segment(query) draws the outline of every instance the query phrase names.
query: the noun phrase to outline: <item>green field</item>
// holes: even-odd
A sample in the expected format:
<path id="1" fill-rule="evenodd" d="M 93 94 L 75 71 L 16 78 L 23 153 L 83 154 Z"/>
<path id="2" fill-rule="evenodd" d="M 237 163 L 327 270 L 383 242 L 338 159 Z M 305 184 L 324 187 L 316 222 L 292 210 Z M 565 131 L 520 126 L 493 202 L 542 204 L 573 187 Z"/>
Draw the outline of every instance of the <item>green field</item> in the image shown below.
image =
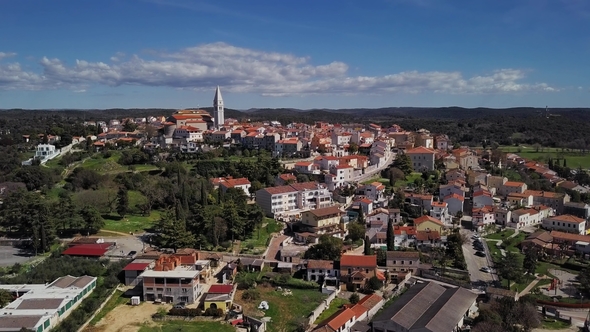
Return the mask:
<path id="1" fill-rule="evenodd" d="M 590 168 L 590 153 L 582 153 L 577 151 L 573 151 L 569 149 L 553 148 L 540 148 L 538 152 L 536 152 L 536 148 L 529 146 L 518 147 L 512 146 L 503 146 L 499 148 L 505 152 L 512 152 L 524 158 L 545 162 L 550 158 L 556 159 L 557 158 L 561 159 L 565 158 L 567 162 L 567 166 L 571 168 L 576 168 L 580 167 L 586 169 Z"/>
<path id="2" fill-rule="evenodd" d="M 552 330 L 559 330 L 569 328 L 571 325 L 568 323 L 559 320 L 555 320 L 547 318 L 543 319 L 542 322 L 541 329 Z"/>
<path id="3" fill-rule="evenodd" d="M 145 216 L 129 215 L 122 219 L 118 214 L 114 213 L 107 215 L 103 215 L 105 222 L 104 230 L 125 233 L 140 233 L 153 226 L 160 218 L 160 211 L 155 210 L 151 212 L 150 216 Z"/>
<path id="4" fill-rule="evenodd" d="M 282 229 L 283 225 L 275 220 L 270 218 L 265 218 L 263 221 L 263 226 L 259 229 L 254 230 L 249 238 L 243 241 L 242 242 L 241 247 L 244 248 L 251 246 L 255 248 L 264 248 L 267 246 L 268 240 L 272 233 L 278 233 Z"/>
<path id="5" fill-rule="evenodd" d="M 503 231 L 498 233 L 493 233 L 485 236 L 485 238 L 489 239 L 498 240 L 503 240 L 514 234 L 515 231 L 512 229 L 507 229 Z"/>
<path id="6" fill-rule="evenodd" d="M 100 311 L 96 315 L 90 322 L 90 325 L 94 325 L 100 321 L 103 318 L 111 311 L 119 305 L 123 305 L 129 302 L 129 299 L 122 296 L 124 292 L 120 290 L 116 290 L 114 294 Z"/>
<path id="7" fill-rule="evenodd" d="M 208 331 L 223 332 L 234 332 L 237 330 L 229 324 L 219 322 L 199 321 L 190 322 L 180 321 L 166 321 L 158 324 L 158 326 L 149 326 L 145 325 L 140 327 L 139 332 L 176 332 L 180 331 L 185 332 L 204 332 Z"/>

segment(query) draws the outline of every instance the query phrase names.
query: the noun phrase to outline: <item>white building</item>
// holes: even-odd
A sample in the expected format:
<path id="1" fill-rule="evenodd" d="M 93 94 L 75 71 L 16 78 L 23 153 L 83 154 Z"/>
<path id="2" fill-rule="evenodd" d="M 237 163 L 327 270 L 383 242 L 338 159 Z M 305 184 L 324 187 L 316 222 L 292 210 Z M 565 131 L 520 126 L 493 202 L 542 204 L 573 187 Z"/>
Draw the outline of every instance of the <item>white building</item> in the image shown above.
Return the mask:
<path id="1" fill-rule="evenodd" d="M 326 260 L 308 260 L 307 265 L 306 276 L 308 281 L 319 281 L 327 277 L 338 278 L 339 276 L 339 269 L 334 267 L 334 262 Z"/>
<path id="2" fill-rule="evenodd" d="M 24 328 L 39 332 L 49 331 L 70 315 L 73 310 L 79 306 L 83 299 L 87 298 L 92 292 L 96 288 L 97 278 L 89 276 L 76 277 L 68 276 L 63 276 L 48 285 L 0 285 L 0 289 L 4 289 L 16 296 L 21 296 L 0 310 L 0 331 L 13 331 L 17 332 Z"/>
<path id="3" fill-rule="evenodd" d="M 35 156 L 35 158 L 40 160 L 43 161 L 45 160 L 49 160 L 57 156 L 59 153 L 54 145 L 48 144 L 39 144 L 36 149 Z"/>
<path id="4" fill-rule="evenodd" d="M 438 202 L 432 202 L 431 207 L 431 211 L 430 209 L 429 214 L 430 216 L 440 220 L 447 226 L 453 225 L 452 224 L 452 220 L 453 216 L 449 213 L 448 206 L 449 205 L 445 202 L 440 202 L 436 201 Z"/>
<path id="5" fill-rule="evenodd" d="M 579 234 L 585 234 L 586 228 L 586 220 L 570 215 L 562 215 L 543 219 L 543 228 L 551 230 L 563 231 L 563 232 Z"/>
<path id="6" fill-rule="evenodd" d="M 415 171 L 420 172 L 425 171 L 429 171 L 434 170 L 435 162 L 435 151 L 421 146 L 407 151 L 406 152 L 412 162 L 412 165 Z"/>
<path id="7" fill-rule="evenodd" d="M 299 214 L 304 211 L 331 206 L 333 204 L 332 199 L 332 194 L 325 185 L 314 182 L 308 182 L 304 183 L 295 183 L 290 185 L 274 187 L 270 187 L 261 189 L 256 192 L 256 202 L 265 212 L 267 216 Z"/>

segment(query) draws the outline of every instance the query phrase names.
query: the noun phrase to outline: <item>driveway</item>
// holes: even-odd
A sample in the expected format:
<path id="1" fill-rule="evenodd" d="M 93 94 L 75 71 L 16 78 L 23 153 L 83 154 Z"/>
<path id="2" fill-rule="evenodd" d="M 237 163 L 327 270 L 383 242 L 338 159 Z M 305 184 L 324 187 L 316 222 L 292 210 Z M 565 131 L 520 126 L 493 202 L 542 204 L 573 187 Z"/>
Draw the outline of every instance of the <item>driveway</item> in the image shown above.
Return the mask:
<path id="1" fill-rule="evenodd" d="M 474 247 L 474 240 L 470 237 L 474 234 L 468 230 L 462 229 L 460 234 L 465 234 L 468 238 L 468 240 L 462 247 L 467 267 L 470 274 L 470 279 L 472 283 L 483 286 L 490 282 L 497 280 L 497 278 L 494 273 L 489 273 L 481 271 L 481 267 L 492 266 L 493 264 L 484 240 L 483 241 L 486 257 L 481 257 L 474 255 L 477 251 Z"/>

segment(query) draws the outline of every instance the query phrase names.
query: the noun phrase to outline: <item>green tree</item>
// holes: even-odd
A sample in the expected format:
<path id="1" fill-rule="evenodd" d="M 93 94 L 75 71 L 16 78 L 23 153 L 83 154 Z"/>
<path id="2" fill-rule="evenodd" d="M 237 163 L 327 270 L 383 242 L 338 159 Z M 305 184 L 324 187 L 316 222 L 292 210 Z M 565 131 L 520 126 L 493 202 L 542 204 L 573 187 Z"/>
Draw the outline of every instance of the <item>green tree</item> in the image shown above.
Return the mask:
<path id="1" fill-rule="evenodd" d="M 383 287 L 383 283 L 378 277 L 374 276 L 373 276 L 367 281 L 366 288 L 370 291 L 376 291 L 382 288 Z"/>
<path id="2" fill-rule="evenodd" d="M 349 144 L 348 151 L 350 154 L 354 154 L 358 152 L 359 148 L 358 144 L 357 144 L 354 142 L 350 142 Z"/>
<path id="3" fill-rule="evenodd" d="M 84 224 L 84 228 L 88 234 L 98 232 L 104 225 L 104 221 L 99 212 L 95 207 L 91 206 L 84 206 L 80 211 L 80 215 L 82 219 Z"/>
<path id="4" fill-rule="evenodd" d="M 412 173 L 413 169 L 412 163 L 411 160 L 408 155 L 404 154 L 398 154 L 392 164 L 392 168 L 393 167 L 400 169 L 406 176 Z"/>
<path id="5" fill-rule="evenodd" d="M 123 186 L 121 186 L 117 194 L 117 207 L 116 209 L 118 214 L 123 218 L 127 215 L 129 208 L 129 200 L 127 188 Z"/>
<path id="6" fill-rule="evenodd" d="M 537 266 L 538 260 L 538 249 L 533 246 L 528 246 L 526 250 L 525 251 L 525 256 L 523 262 L 523 267 L 525 271 L 532 275 L 534 275 Z"/>
<path id="7" fill-rule="evenodd" d="M 364 243 L 364 255 L 370 255 L 372 254 L 372 250 L 370 241 L 369 236 L 365 236 Z"/>
<path id="8" fill-rule="evenodd" d="M 348 238 L 353 241 L 356 241 L 364 238 L 366 230 L 365 226 L 363 224 L 357 223 L 351 222 L 353 223 L 349 223 L 348 228 Z"/>
<path id="9" fill-rule="evenodd" d="M 395 237 L 393 223 L 388 221 L 386 237 L 386 241 L 387 249 L 388 251 L 392 251 L 395 250 Z"/>
<path id="10" fill-rule="evenodd" d="M 352 304 L 355 304 L 359 302 L 360 301 L 360 297 L 358 293 L 354 292 L 354 294 L 353 292 L 349 298 L 349 302 Z"/>
<path id="11" fill-rule="evenodd" d="M 174 252 L 181 248 L 192 247 L 195 242 L 194 236 L 187 229 L 185 220 L 177 220 L 175 211 L 167 210 L 162 215 L 160 219 L 155 226 L 155 241 L 156 245 L 162 248 L 170 248 L 174 250 Z"/>
<path id="12" fill-rule="evenodd" d="M 0 289 L 0 308 L 2 308 L 4 307 L 13 300 L 11 293 L 9 291 L 2 289 Z"/>
<path id="13" fill-rule="evenodd" d="M 312 246 L 305 252 L 304 257 L 306 259 L 333 260 L 339 260 L 341 255 L 343 244 L 342 240 L 338 238 L 334 237 L 330 235 L 325 234 L 320 236 L 319 243 Z"/>
<path id="14" fill-rule="evenodd" d="M 523 275 L 523 271 L 522 266 L 519 265 L 518 261 L 518 257 L 515 253 L 511 252 L 507 252 L 505 257 L 504 255 L 496 265 L 498 273 L 502 278 L 507 279 L 509 285 L 511 281 L 517 282 L 521 280 Z"/>

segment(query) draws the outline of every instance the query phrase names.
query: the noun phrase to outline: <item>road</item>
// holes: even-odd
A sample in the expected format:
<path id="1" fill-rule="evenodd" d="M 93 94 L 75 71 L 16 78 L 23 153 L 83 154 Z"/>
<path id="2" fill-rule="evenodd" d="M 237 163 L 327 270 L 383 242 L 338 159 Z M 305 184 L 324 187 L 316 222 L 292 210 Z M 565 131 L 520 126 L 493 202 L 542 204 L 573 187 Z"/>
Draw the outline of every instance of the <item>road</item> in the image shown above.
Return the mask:
<path id="1" fill-rule="evenodd" d="M 375 170 L 366 173 L 360 176 L 354 180 L 360 183 L 368 180 L 374 176 L 379 173 L 384 169 L 386 168 L 392 163 L 396 156 L 396 154 L 392 152 L 390 155 L 389 159 L 380 167 Z"/>
<path id="2" fill-rule="evenodd" d="M 488 249 L 484 242 L 486 257 L 479 257 L 474 254 L 478 251 L 473 247 L 474 241 L 471 237 L 474 234 L 468 230 L 462 229 L 460 234 L 464 234 L 468 239 L 462 246 L 463 252 L 469 273 L 470 273 L 470 279 L 473 284 L 483 286 L 488 283 L 497 280 L 497 278 L 494 273 L 489 273 L 481 271 L 481 268 L 487 266 L 492 266 L 492 261 Z"/>

